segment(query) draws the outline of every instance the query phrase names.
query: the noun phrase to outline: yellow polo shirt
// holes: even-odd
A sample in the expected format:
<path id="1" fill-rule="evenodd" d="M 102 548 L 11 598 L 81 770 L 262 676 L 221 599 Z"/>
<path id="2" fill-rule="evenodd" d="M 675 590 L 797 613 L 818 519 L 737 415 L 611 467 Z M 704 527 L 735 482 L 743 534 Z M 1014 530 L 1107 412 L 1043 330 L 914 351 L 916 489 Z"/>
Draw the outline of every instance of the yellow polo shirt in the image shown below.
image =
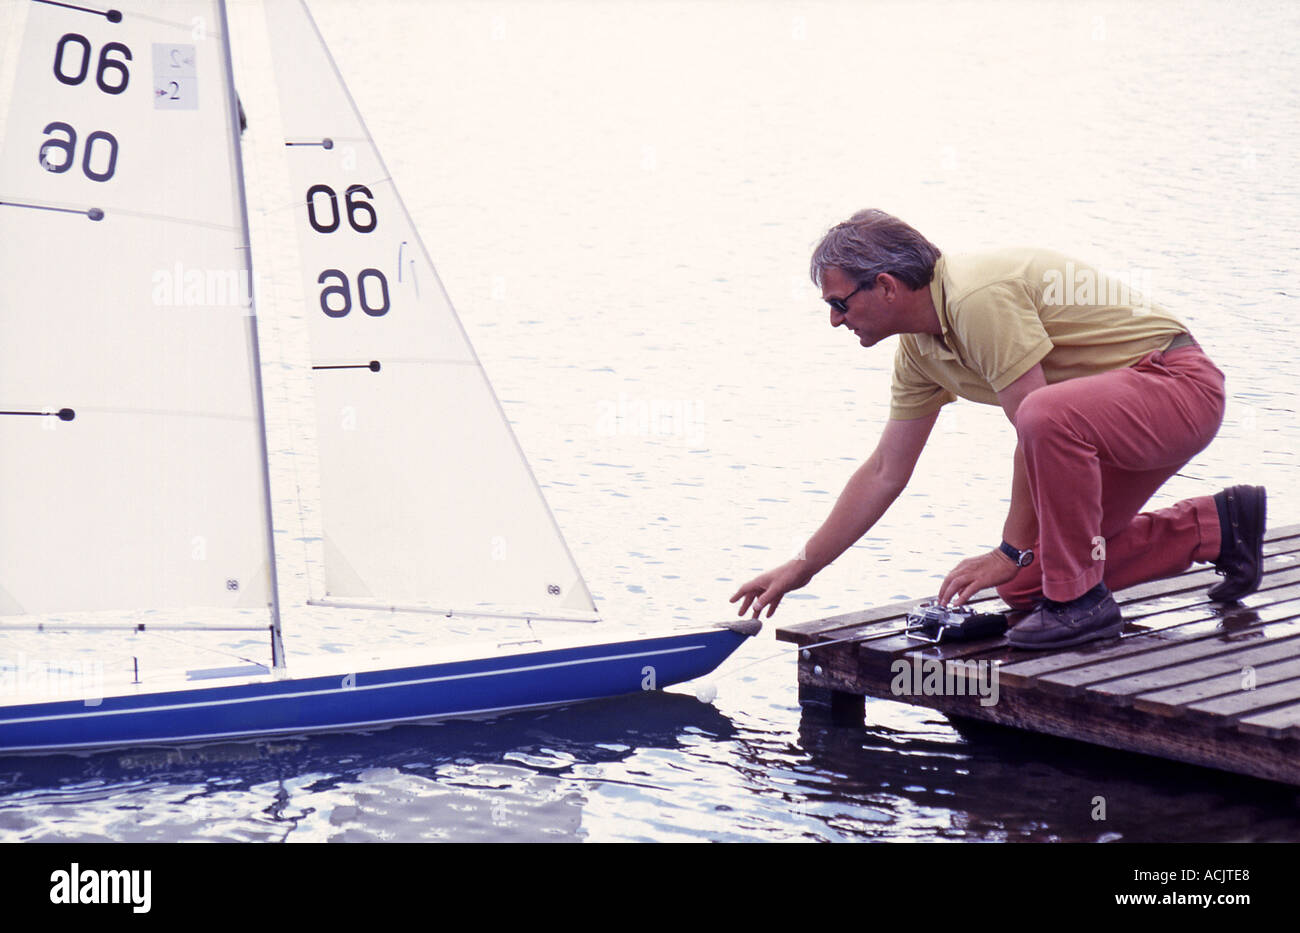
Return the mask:
<path id="1" fill-rule="evenodd" d="M 1188 331 L 1181 322 L 1116 277 L 1107 276 L 1094 267 L 1049 250 L 1017 248 L 964 256 L 943 256 L 937 261 L 930 289 L 943 334 L 900 334 L 893 375 L 890 418 L 904 420 L 924 417 L 959 397 L 986 404 L 998 404 L 997 394 L 1040 362 L 1048 384 L 1130 366 L 1152 352 L 1164 349 L 1177 334 Z"/>

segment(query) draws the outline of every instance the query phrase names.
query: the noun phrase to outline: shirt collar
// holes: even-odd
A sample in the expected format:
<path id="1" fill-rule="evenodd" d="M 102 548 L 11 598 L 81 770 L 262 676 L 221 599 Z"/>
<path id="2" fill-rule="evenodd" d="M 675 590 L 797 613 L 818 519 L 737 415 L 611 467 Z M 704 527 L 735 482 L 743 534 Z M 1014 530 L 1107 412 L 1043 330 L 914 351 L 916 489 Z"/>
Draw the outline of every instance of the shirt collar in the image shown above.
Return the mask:
<path id="1" fill-rule="evenodd" d="M 952 338 L 946 304 L 944 275 L 946 270 L 945 257 L 940 256 L 935 263 L 932 279 L 929 286 L 931 296 L 939 321 L 942 333 L 942 339 L 937 335 L 925 333 L 912 335 L 916 342 L 918 351 L 924 356 L 947 360 L 955 360 L 959 358 L 951 348 L 955 345 Z"/>

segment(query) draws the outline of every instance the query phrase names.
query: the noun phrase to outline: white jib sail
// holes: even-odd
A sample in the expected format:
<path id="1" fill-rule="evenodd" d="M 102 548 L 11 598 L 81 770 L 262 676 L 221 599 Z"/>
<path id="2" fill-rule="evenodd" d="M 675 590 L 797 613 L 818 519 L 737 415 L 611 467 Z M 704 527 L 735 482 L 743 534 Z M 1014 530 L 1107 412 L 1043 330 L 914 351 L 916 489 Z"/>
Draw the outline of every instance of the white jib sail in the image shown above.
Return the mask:
<path id="1" fill-rule="evenodd" d="M 273 597 L 264 459 L 250 300 L 225 41 L 218 5 L 204 0 L 119 0 L 90 7 L 32 0 L 13 81 L 0 160 L 0 422 L 0 613 L 108 609 L 267 606 Z M 39 412 L 73 412 L 70 421 Z"/>
<path id="2" fill-rule="evenodd" d="M 265 4 L 277 80 L 296 218 L 313 360 L 319 444 L 327 604 L 344 598 L 367 597 L 388 605 L 594 619 L 593 601 L 381 158 L 304 4 L 288 1 Z"/>

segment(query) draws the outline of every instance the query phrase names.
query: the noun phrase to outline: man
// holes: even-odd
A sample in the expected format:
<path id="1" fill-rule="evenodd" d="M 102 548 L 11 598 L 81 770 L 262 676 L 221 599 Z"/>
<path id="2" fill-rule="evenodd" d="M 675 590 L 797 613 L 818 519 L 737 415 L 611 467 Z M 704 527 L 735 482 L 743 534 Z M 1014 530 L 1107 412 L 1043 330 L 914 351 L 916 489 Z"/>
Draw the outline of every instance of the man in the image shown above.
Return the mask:
<path id="1" fill-rule="evenodd" d="M 1013 249 L 971 256 L 945 256 L 912 227 L 880 210 L 866 210 L 830 230 L 814 252 L 810 273 L 830 307 L 830 324 L 853 331 L 864 348 L 897 334 L 890 416 L 874 454 L 854 473 L 826 521 L 806 545 L 803 556 L 750 580 L 730 598 L 743 601 L 738 614 L 774 612 L 785 593 L 801 587 L 870 529 L 905 487 L 942 406 L 960 397 L 1001 407 L 1016 429 L 1011 503 L 998 548 L 961 562 L 946 576 L 938 595 L 943 604 L 960 605 L 992 585 L 1010 607 L 1034 610 L 1012 629 L 1008 640 L 1021 648 L 1058 648 L 1119 634 L 1124 622 L 1110 591 L 1181 572 L 1195 561 L 1212 562 L 1225 579 L 1210 590 L 1210 598 L 1228 603 L 1256 590 L 1261 577 L 1266 495 L 1263 487 L 1239 486 L 1150 513 L 1138 513 L 1151 494 L 1214 438 L 1224 413 L 1224 378 L 1178 319 L 1091 267 L 1046 250 Z"/>

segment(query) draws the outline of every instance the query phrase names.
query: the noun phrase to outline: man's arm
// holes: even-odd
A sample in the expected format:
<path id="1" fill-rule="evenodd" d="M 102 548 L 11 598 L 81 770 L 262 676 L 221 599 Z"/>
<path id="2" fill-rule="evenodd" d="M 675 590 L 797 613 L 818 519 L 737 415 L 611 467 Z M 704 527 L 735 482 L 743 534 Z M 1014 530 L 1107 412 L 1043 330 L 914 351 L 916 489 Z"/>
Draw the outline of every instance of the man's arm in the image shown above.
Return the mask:
<path id="1" fill-rule="evenodd" d="M 867 532 L 902 492 L 908 483 L 938 416 L 936 412 L 924 418 L 888 421 L 874 452 L 849 480 L 827 519 L 806 545 L 804 556 L 812 575 L 821 571 Z"/>
<path id="2" fill-rule="evenodd" d="M 889 420 L 874 452 L 849 480 L 830 514 L 806 545 L 803 555 L 759 576 L 741 587 L 729 601 L 744 599 L 738 614 L 743 615 L 753 606 L 755 619 L 766 606 L 769 619 L 786 593 L 803 586 L 860 538 L 875 524 L 906 486 L 938 416 L 936 412 L 920 419 Z"/>

